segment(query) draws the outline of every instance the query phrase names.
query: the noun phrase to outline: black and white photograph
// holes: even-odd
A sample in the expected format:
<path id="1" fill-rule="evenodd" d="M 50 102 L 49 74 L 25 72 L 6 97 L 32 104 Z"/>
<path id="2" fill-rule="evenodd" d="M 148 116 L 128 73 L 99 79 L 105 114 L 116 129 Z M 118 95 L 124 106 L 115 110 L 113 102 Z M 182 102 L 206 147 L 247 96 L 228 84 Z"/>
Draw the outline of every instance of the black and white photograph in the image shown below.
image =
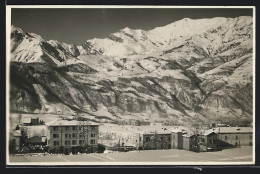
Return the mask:
<path id="1" fill-rule="evenodd" d="M 49 5 L 36 6 L 30 5 L 6 5 L 6 12 L 6 134 L 6 161 L 8 165 L 151 165 L 255 165 L 255 6 L 149 6 Z"/>

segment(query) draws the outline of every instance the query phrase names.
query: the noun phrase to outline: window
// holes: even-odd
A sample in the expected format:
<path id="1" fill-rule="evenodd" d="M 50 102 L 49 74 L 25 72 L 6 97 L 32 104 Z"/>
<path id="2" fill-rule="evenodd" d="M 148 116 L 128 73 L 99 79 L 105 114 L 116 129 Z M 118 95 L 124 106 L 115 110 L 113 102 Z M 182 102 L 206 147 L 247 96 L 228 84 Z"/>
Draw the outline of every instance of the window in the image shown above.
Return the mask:
<path id="1" fill-rule="evenodd" d="M 250 135 L 249 139 L 252 140 L 252 135 Z"/>
<path id="2" fill-rule="evenodd" d="M 95 130 L 95 127 L 93 126 L 92 125 L 91 130 Z"/>
<path id="3" fill-rule="evenodd" d="M 168 141 L 171 141 L 171 139 L 172 138 L 168 137 Z"/>
<path id="4" fill-rule="evenodd" d="M 72 130 L 76 130 L 76 126 L 74 126 L 73 125 Z"/>
<path id="5" fill-rule="evenodd" d="M 84 142 L 83 140 L 79 140 L 79 144 L 81 145 L 85 143 Z"/>
<path id="6" fill-rule="evenodd" d="M 59 138 L 59 134 L 53 134 L 53 138 Z"/>
<path id="7" fill-rule="evenodd" d="M 211 144 L 215 144 L 215 139 L 211 138 L 210 141 Z"/>
<path id="8" fill-rule="evenodd" d="M 72 140 L 72 145 L 76 145 L 77 143 L 77 141 L 76 140 Z"/>
<path id="9" fill-rule="evenodd" d="M 225 138 L 226 141 L 228 139 L 226 135 Z"/>
<path id="10" fill-rule="evenodd" d="M 163 139 L 165 138 L 161 137 L 161 141 L 165 140 Z"/>
<path id="11" fill-rule="evenodd" d="M 55 131 L 58 131 L 58 127 L 53 127 L 54 132 Z"/>
<path id="12" fill-rule="evenodd" d="M 143 138 L 139 137 L 139 141 L 142 141 L 142 139 Z"/>
<path id="13" fill-rule="evenodd" d="M 236 140 L 238 140 L 238 136 L 236 134 Z"/>
<path id="14" fill-rule="evenodd" d="M 150 137 L 146 137 L 146 142 L 150 142 Z"/>
<path id="15" fill-rule="evenodd" d="M 72 135 L 72 138 L 76 138 L 76 134 L 74 132 Z"/>
<path id="16" fill-rule="evenodd" d="M 53 141 L 53 145 L 55 146 L 59 146 L 59 141 Z"/>
<path id="17" fill-rule="evenodd" d="M 83 138 L 83 134 L 79 134 L 79 138 Z"/>
<path id="18" fill-rule="evenodd" d="M 238 144 L 239 143 L 235 142 L 235 146 L 238 146 Z"/>
<path id="19" fill-rule="evenodd" d="M 95 137 L 95 133 L 91 133 L 91 137 Z"/>
<path id="20" fill-rule="evenodd" d="M 68 135 L 70 134 L 65 134 L 65 138 L 66 138 L 70 137 Z"/>
<path id="21" fill-rule="evenodd" d="M 204 138 L 201 138 L 201 142 L 204 142 Z"/>
<path id="22" fill-rule="evenodd" d="M 65 127 L 66 132 L 68 129 L 69 131 L 69 127 Z"/>
<path id="23" fill-rule="evenodd" d="M 91 140 L 90 144 L 91 142 L 91 144 L 95 144 L 95 140 Z"/>
<path id="24" fill-rule="evenodd" d="M 70 141 L 68 140 L 66 140 L 65 143 L 65 145 L 70 145 Z"/>

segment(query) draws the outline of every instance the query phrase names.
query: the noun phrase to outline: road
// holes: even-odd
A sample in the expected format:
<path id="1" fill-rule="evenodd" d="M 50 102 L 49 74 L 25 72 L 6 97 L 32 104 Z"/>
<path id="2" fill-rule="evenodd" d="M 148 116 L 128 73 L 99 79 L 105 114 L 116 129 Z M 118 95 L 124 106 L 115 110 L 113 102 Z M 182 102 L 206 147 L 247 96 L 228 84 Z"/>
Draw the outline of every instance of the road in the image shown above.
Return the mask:
<path id="1" fill-rule="evenodd" d="M 239 148 L 226 149 L 222 151 L 214 152 L 205 152 L 197 153 L 189 151 L 183 150 L 172 149 L 168 150 L 155 150 L 143 151 L 121 152 L 117 152 L 105 154 L 95 154 L 97 153 L 90 154 L 68 155 L 60 155 L 34 156 L 24 155 L 26 156 L 9 156 L 10 164 L 24 164 L 28 165 L 33 164 L 46 164 L 51 165 L 60 164 L 71 164 L 75 165 L 80 164 L 90 165 L 103 164 L 112 164 L 116 165 L 119 162 L 123 164 L 135 164 L 138 162 L 143 164 L 147 163 L 160 164 L 192 164 L 197 163 L 199 164 L 207 162 L 215 162 L 219 164 L 225 164 L 229 162 L 233 162 L 248 163 L 253 161 L 253 148 L 248 146 Z"/>

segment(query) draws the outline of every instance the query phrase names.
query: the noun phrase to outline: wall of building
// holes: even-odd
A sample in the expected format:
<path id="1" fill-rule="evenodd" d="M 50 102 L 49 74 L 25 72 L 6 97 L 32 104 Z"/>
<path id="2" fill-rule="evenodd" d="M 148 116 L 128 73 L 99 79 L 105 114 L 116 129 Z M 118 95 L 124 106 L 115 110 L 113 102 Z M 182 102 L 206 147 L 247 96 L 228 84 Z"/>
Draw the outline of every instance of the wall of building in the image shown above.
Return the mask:
<path id="1" fill-rule="evenodd" d="M 84 135 L 88 136 L 84 139 L 82 135 L 81 137 L 77 126 L 75 126 L 75 129 L 74 131 L 73 128 L 74 126 L 50 126 L 49 129 L 50 134 L 49 135 L 48 145 L 50 150 L 53 149 L 61 147 L 61 146 L 65 148 L 69 148 L 73 146 L 84 146 L 86 145 L 92 147 L 97 147 L 98 140 L 98 136 L 99 130 L 98 126 L 87 126 L 88 132 L 89 133 Z M 56 131 L 54 127 L 58 127 Z M 53 135 L 54 133 L 56 136 L 55 138 Z M 60 143 L 57 144 L 57 141 L 58 142 Z M 92 133 L 92 137 L 91 135 Z M 55 144 L 56 141 L 56 145 Z"/>
<path id="2" fill-rule="evenodd" d="M 220 133 L 218 134 L 218 138 L 220 141 L 220 145 L 221 145 L 225 147 L 226 146 L 251 146 L 253 142 L 253 134 L 251 133 Z"/>
<path id="3" fill-rule="evenodd" d="M 171 135 L 171 140 L 172 138 L 171 144 L 171 148 L 174 149 L 182 149 L 183 147 L 183 139 L 182 134 L 183 136 L 182 132 L 173 132 Z"/>
<path id="4" fill-rule="evenodd" d="M 183 137 L 183 149 L 186 150 L 191 150 L 190 137 Z"/>
<path id="5" fill-rule="evenodd" d="M 140 147 L 148 150 L 157 149 L 171 149 L 171 134 L 142 134 L 136 133 L 135 136 L 134 140 L 135 142 L 135 146 L 136 148 Z"/>
<path id="6" fill-rule="evenodd" d="M 218 135 L 216 134 L 211 134 L 205 137 L 205 143 L 208 148 L 212 148 L 214 150 L 218 150 Z"/>

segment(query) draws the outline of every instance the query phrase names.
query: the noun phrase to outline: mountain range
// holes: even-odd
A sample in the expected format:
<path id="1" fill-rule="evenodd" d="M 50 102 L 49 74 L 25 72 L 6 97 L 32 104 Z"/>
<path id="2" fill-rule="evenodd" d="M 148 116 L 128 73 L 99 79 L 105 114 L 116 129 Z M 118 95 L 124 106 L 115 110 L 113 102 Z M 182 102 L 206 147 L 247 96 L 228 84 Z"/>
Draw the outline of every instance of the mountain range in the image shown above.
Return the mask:
<path id="1" fill-rule="evenodd" d="M 219 17 L 208 19 L 193 19 L 185 18 L 165 26 L 155 28 L 151 30 L 131 29 L 127 27 L 111 34 L 106 38 L 96 38 L 86 41 L 81 45 L 66 44 L 55 40 L 46 40 L 35 33 L 28 33 L 17 27 L 11 27 L 10 100 L 11 111 L 15 112 L 20 111 L 32 113 L 54 113 L 61 112 L 68 115 L 77 113 L 81 113 L 92 116 L 95 121 L 128 119 L 132 118 L 142 120 L 146 119 L 157 122 L 169 121 L 179 125 L 198 123 L 206 123 L 210 121 L 221 121 L 232 122 L 240 120 L 252 120 L 253 110 L 253 19 L 247 15 L 235 18 L 227 18 Z"/>

